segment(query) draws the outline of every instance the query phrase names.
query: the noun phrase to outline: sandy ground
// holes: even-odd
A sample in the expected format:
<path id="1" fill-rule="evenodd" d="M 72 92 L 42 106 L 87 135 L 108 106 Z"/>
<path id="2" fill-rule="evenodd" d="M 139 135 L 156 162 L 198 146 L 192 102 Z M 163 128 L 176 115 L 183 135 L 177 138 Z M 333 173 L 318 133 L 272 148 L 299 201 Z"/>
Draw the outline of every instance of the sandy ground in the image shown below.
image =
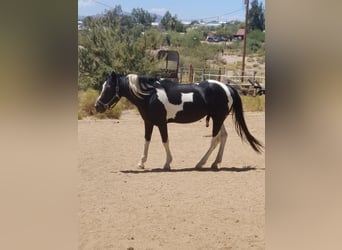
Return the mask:
<path id="1" fill-rule="evenodd" d="M 257 61 L 257 57 L 252 57 L 246 56 L 245 61 L 246 69 L 247 73 L 249 71 L 257 70 L 259 74 L 258 74 L 259 76 L 262 71 L 264 76 L 265 67 L 265 63 L 260 63 Z M 225 64 L 233 64 L 242 63 L 242 56 L 226 54 L 220 57 L 227 63 Z M 257 67 L 254 66 L 257 65 Z"/>
<path id="2" fill-rule="evenodd" d="M 257 154 L 238 137 L 233 127 L 231 116 L 227 118 L 225 123 L 228 133 L 228 138 L 222 164 L 217 172 L 208 169 L 216 155 L 216 149 L 205 167 L 208 171 L 197 171 L 193 168 L 209 147 L 211 128 L 206 128 L 204 120 L 189 125 L 169 124 L 169 137 L 173 160 L 170 173 L 161 170 L 165 160 L 165 155 L 158 129 L 154 129 L 149 155 L 145 170 L 137 169 L 136 165 L 142 153 L 144 137 L 143 121 L 134 110 L 123 113 L 121 120 L 83 120 L 78 122 L 79 152 L 79 172 L 80 176 L 79 195 L 80 204 L 79 213 L 80 226 L 79 249 L 227 249 L 265 249 L 264 229 L 265 211 L 265 154 Z M 265 116 L 263 112 L 245 113 L 246 122 L 252 134 L 264 142 Z"/>

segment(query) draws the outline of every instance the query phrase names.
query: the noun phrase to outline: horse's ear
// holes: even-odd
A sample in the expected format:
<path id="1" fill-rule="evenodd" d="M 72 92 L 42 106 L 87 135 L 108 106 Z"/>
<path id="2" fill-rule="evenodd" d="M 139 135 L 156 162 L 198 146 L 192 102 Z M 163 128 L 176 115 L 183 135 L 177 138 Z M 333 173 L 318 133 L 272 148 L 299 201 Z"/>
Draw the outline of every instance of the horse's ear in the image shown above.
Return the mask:
<path id="1" fill-rule="evenodd" d="M 111 77 L 114 78 L 116 78 L 116 75 L 114 71 L 111 72 Z"/>

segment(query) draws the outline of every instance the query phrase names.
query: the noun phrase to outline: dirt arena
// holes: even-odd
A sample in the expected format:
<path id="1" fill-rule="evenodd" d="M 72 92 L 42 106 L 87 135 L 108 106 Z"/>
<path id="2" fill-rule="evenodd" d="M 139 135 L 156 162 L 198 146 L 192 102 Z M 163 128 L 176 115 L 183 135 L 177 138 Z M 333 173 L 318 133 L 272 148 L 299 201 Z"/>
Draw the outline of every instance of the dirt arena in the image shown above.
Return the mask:
<path id="1" fill-rule="evenodd" d="M 228 250 L 265 249 L 264 229 L 265 219 L 265 153 L 256 154 L 249 145 L 241 141 L 234 129 L 230 115 L 225 122 L 228 133 L 228 137 L 222 163 L 217 172 L 209 169 L 217 153 L 217 149 L 213 152 L 202 172 L 193 168 L 207 150 L 210 143 L 211 125 L 206 129 L 204 120 L 190 124 L 169 124 L 169 139 L 173 159 L 170 172 L 162 171 L 165 155 L 158 129 L 154 128 L 146 169 L 141 170 L 136 167 L 142 153 L 144 141 L 144 128 L 142 118 L 133 110 L 124 113 L 120 120 L 82 120 L 78 122 L 79 158 L 79 172 L 80 176 L 79 195 L 80 204 L 79 211 L 80 230 L 79 235 L 79 249 L 132 249 L 138 250 L 157 249 L 223 249 Z M 245 113 L 246 122 L 251 133 L 261 141 L 265 142 L 265 112 L 260 112 Z"/>

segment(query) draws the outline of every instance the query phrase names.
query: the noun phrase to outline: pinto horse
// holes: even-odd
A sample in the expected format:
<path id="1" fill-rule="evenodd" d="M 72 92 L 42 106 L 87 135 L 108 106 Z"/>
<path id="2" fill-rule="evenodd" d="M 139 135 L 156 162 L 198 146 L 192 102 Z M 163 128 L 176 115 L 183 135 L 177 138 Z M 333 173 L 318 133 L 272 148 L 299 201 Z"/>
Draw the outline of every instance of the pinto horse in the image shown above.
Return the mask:
<path id="1" fill-rule="evenodd" d="M 112 72 L 109 76 L 108 80 L 103 83 L 102 90 L 95 104 L 96 112 L 104 112 L 108 109 L 113 108 L 123 95 L 136 106 L 144 121 L 145 129 L 145 141 L 143 154 L 137 166 L 143 168 L 147 159 L 149 146 L 154 125 L 158 127 L 166 153 L 166 161 L 164 165 L 164 170 L 169 170 L 172 159 L 171 152 L 169 147 L 168 132 L 167 126 L 168 122 L 183 123 L 189 123 L 197 121 L 205 117 L 207 127 L 210 117 L 213 121 L 212 138 L 209 149 L 197 164 L 195 169 L 200 169 L 205 164 L 213 150 L 220 144 L 219 150 L 216 158 L 210 168 L 217 169 L 220 162 L 221 162 L 227 137 L 227 133 L 223 122 L 231 111 L 235 119 L 235 127 L 238 134 L 244 141 L 247 141 L 254 150 L 259 153 L 262 151 L 263 146 L 248 130 L 244 117 L 242 103 L 238 92 L 232 87 L 223 83 L 213 80 L 206 80 L 199 83 L 185 84 L 178 84 L 166 79 L 162 79 L 131 74 L 124 76 Z"/>

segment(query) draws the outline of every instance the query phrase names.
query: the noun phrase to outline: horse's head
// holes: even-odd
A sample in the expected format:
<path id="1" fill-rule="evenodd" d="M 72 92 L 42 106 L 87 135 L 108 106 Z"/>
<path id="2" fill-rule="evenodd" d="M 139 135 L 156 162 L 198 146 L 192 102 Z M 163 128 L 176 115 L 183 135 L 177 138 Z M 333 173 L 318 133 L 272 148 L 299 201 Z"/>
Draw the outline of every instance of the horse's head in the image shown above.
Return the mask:
<path id="1" fill-rule="evenodd" d="M 96 111 L 102 113 L 109 109 L 113 108 L 117 103 L 120 99 L 119 92 L 119 76 L 117 76 L 113 71 L 109 76 L 109 78 L 103 83 L 102 90 L 95 104 Z"/>

